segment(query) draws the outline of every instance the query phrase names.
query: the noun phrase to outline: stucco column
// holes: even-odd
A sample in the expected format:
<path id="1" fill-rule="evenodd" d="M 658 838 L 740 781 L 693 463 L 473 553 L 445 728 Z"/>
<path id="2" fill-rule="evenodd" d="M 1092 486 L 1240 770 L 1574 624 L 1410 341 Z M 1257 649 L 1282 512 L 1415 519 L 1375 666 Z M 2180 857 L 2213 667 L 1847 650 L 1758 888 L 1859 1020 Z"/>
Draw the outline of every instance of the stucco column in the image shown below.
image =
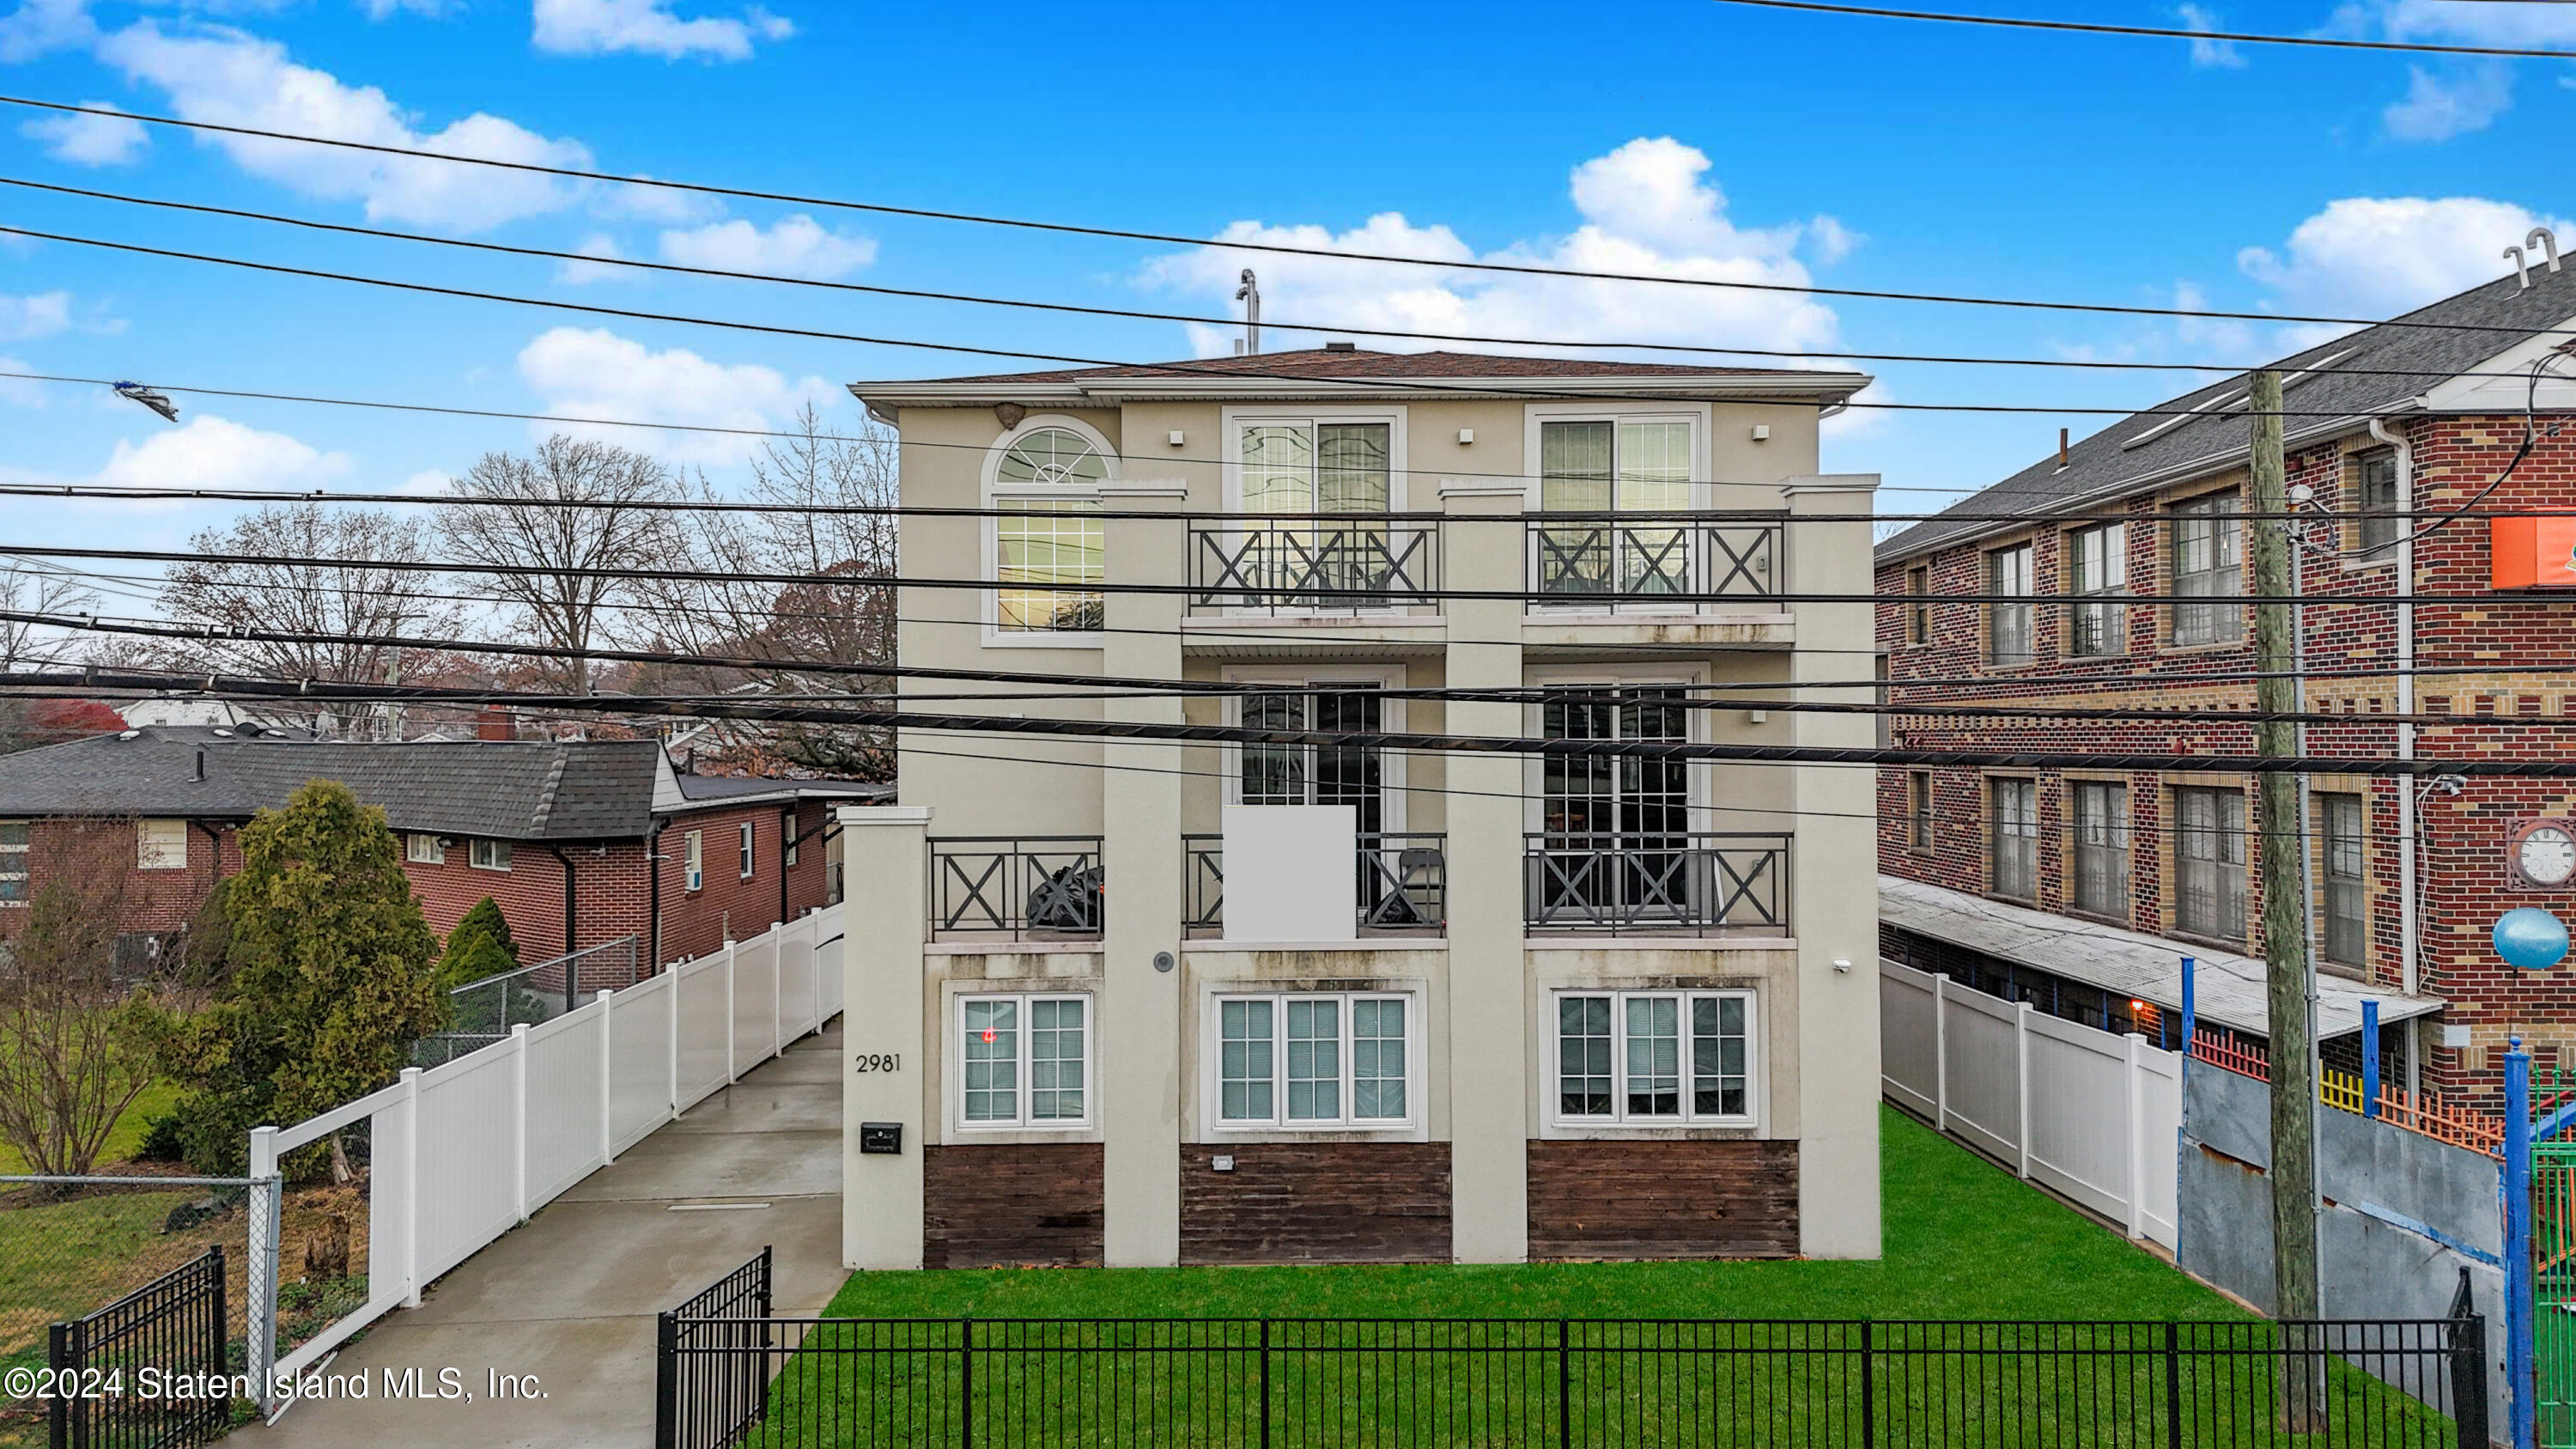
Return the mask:
<path id="1" fill-rule="evenodd" d="M 1460 1262 L 1512 1263 L 1528 1257 L 1527 1165 L 1530 1059 L 1523 921 L 1523 758 L 1517 755 L 1462 753 L 1447 757 L 1447 848 L 1450 1096 L 1454 1254 Z M 1517 482 L 1444 483 L 1444 588 L 1517 592 L 1523 588 L 1523 486 Z M 1452 598 L 1442 604 L 1447 623 L 1447 684 L 1453 688 L 1519 688 L 1523 683 L 1521 600 Z M 1451 699 L 1445 706 L 1449 734 L 1517 737 L 1525 732 L 1522 705 Z"/>
<path id="2" fill-rule="evenodd" d="M 1179 1258 L 1182 973 L 1176 968 L 1182 939 L 1181 748 L 1173 743 L 1110 740 L 1103 743 L 1101 773 L 1105 907 L 1100 1021 L 1096 1049 L 1104 1142 L 1104 1258 L 1108 1266 L 1170 1266 Z M 1184 582 L 1186 531 L 1180 520 L 1124 516 L 1185 508 L 1188 490 L 1179 482 L 1104 485 L 1106 577 L 1121 582 L 1176 584 Z M 1181 594 L 1109 592 L 1101 669 L 1105 675 L 1176 680 L 1182 677 Z M 1183 701 L 1176 695 L 1103 700 L 1104 719 L 1182 724 Z M 1157 955 L 1175 967 L 1158 971 Z"/>
<path id="3" fill-rule="evenodd" d="M 1877 1258 L 1881 1252 L 1879 1141 L 1880 1058 L 1874 769 L 1863 766 L 1792 766 L 1795 837 L 1791 865 L 1793 928 L 1798 944 L 1800 1252 L 1811 1258 Z M 1790 479 L 1782 486 L 1789 503 L 1786 588 L 1798 594 L 1836 594 L 1843 601 L 1797 604 L 1791 678 L 1799 683 L 1864 678 L 1875 646 L 1874 576 L 1869 522 L 1802 522 L 1813 515 L 1866 515 L 1872 506 L 1878 475 L 1829 475 Z M 1793 739 L 1798 746 L 1868 748 L 1876 742 L 1875 718 L 1864 714 L 1792 713 Z M 1872 702 L 1873 688 L 1797 690 L 1798 701 Z"/>
<path id="4" fill-rule="evenodd" d="M 845 876 L 843 962 L 844 984 L 844 1260 L 853 1269 L 918 1269 L 923 1263 L 925 1134 L 936 1066 L 925 1046 L 926 834 L 932 811 L 920 806 L 837 807 Z M 862 1154 L 861 1124 L 896 1123 L 902 1132 L 899 1154 Z"/>

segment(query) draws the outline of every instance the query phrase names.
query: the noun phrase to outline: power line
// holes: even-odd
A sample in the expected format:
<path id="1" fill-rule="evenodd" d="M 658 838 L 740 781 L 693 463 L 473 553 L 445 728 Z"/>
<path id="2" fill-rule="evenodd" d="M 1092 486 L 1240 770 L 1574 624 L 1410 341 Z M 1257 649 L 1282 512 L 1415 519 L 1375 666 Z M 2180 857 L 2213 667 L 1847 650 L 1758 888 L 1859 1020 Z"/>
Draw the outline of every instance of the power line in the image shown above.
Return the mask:
<path id="1" fill-rule="evenodd" d="M 587 265 L 612 266 L 678 275 L 769 283 L 851 293 L 1100 317 L 1224 327 L 1236 324 L 1234 318 L 928 290 L 591 254 L 414 233 L 0 176 L 1 185 L 124 204 L 231 218 L 332 233 Z M 1393 329 L 1341 322 L 1313 323 L 1265 318 L 1263 326 L 1279 331 L 1512 347 L 1663 352 L 1696 355 L 2026 367 L 2114 371 L 2158 371 L 2230 375 L 2249 370 L 2237 364 L 1881 353 L 1740 347 L 1601 339 L 1537 338 Z M 2308 375 L 2411 377 L 2423 375 L 2420 369 L 2321 367 L 2303 370 Z M 2472 372 L 2451 374 L 2471 378 L 2520 378 L 2523 374 Z M 2278 321 L 2292 320 L 2273 314 L 2252 314 Z M 2193 313 L 2207 318 L 2229 314 Z"/>
<path id="2" fill-rule="evenodd" d="M 671 323 L 771 335 L 1008 359 L 1127 369 L 1172 376 L 1237 378 L 1267 382 L 1302 382 L 1328 390 L 1355 394 L 1379 390 L 1435 395 L 1599 401 L 1597 395 L 1486 382 L 1458 383 L 1376 377 L 1357 379 L 1293 377 L 1251 366 L 1227 367 L 1208 362 L 1146 363 L 803 328 L 532 297 L 307 268 L 0 225 L 1 234 L 262 272 L 416 293 L 626 319 Z M 1841 401 L 1829 405 L 1795 400 L 1746 398 L 1779 406 L 1812 406 L 1859 410 L 2012 415 L 2211 418 L 2221 415 L 2207 410 L 1951 403 L 1947 404 Z M 2284 409 L 2268 415 L 2289 418 L 2348 418 L 2348 411 Z M 2479 326 L 2445 329 L 2522 333 L 2545 329 Z M 1753 376 L 1799 377 L 1797 372 L 1757 373 Z M 2230 315 L 2204 312 L 2187 314 L 2204 318 Z"/>
<path id="3" fill-rule="evenodd" d="M 184 678 L 208 681 L 194 692 L 313 702 L 500 704 L 541 702 L 548 708 L 595 713 L 657 714 L 930 731 L 1213 744 L 1240 743 L 1373 750 L 1852 767 L 1954 766 L 2149 772 L 2196 771 L 2249 774 L 2299 772 L 2379 776 L 2459 775 L 2522 778 L 2576 778 L 2576 759 L 2509 760 L 2486 757 L 2452 760 L 2123 752 L 1942 750 L 1432 734 L 1418 732 L 1285 730 L 1165 722 L 1089 720 L 1020 715 L 1006 717 L 738 703 L 683 708 L 640 699 L 591 696 L 533 696 L 521 691 L 339 684 L 191 673 Z M 72 671 L 13 671 L 0 675 L 0 689 L 166 688 L 173 675 L 92 668 Z"/>
<path id="4" fill-rule="evenodd" d="M 2209 43 L 2226 42 L 2387 52 L 2576 60 L 2576 52 L 2516 47 L 2392 41 L 2156 27 L 1911 10 L 1832 3 L 1815 0 L 1714 0 L 1715 3 L 1851 16 L 2022 29 L 2186 40 Z"/>
<path id="5" fill-rule="evenodd" d="M 893 205 L 591 171 L 116 110 L 1 94 L 0 103 L 61 113 L 105 116 L 131 122 L 292 142 L 610 184 L 934 220 L 1180 246 L 1450 270 L 1837 297 L 2112 314 L 2356 326 L 2402 326 L 2426 330 L 2496 333 L 2528 330 L 2516 327 L 2222 311 L 1965 296 L 1552 267 L 1485 260 L 1447 260 L 1271 242 L 1245 242 Z"/>

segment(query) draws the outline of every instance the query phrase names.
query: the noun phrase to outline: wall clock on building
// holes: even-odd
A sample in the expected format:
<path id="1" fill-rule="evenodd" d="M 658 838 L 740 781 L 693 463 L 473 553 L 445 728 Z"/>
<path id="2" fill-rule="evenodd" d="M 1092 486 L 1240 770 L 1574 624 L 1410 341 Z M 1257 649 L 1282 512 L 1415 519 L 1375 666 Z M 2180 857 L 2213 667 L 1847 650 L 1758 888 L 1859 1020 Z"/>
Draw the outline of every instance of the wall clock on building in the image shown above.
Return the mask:
<path id="1" fill-rule="evenodd" d="M 2545 890 L 2565 888 L 2576 879 L 2576 823 L 2563 819 L 2537 819 L 2518 822 L 2509 831 L 2508 868 L 2512 883 L 2519 888 Z"/>

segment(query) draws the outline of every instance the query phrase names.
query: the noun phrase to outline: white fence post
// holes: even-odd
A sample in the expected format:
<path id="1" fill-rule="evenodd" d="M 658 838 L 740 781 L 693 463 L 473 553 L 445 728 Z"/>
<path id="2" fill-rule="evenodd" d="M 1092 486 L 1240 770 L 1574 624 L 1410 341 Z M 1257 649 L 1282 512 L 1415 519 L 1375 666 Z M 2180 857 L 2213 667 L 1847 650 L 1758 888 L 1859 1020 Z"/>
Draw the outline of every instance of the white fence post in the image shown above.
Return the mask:
<path id="1" fill-rule="evenodd" d="M 771 992 L 773 1040 L 772 1058 L 783 1055 L 785 1040 L 783 1028 L 783 1003 L 785 980 L 784 963 L 786 924 L 782 922 L 768 933 L 772 970 L 772 988 Z"/>
<path id="2" fill-rule="evenodd" d="M 2016 1131 L 2017 1175 L 2024 1180 L 2030 1176 L 2031 1142 L 2031 1089 L 2029 1021 L 2034 1008 L 2033 1003 L 2024 1000 L 2015 1006 L 2014 1025 L 2017 1065 L 2017 1126 Z"/>
<path id="3" fill-rule="evenodd" d="M 419 1245 L 423 1195 L 419 1167 L 422 1119 L 420 1085 L 422 1070 L 414 1066 L 401 1071 L 403 1118 L 405 1123 L 403 1184 L 407 1199 L 403 1216 L 405 1235 L 403 1255 L 403 1303 L 408 1309 L 422 1306 Z M 524 1152 L 522 1148 L 520 1171 L 524 1174 Z M 519 1128 L 524 1134 L 524 1114 Z"/>
<path id="4" fill-rule="evenodd" d="M 614 1129 L 613 1065 L 614 1038 L 612 1017 L 614 990 L 602 989 L 597 996 L 600 1007 L 600 1065 L 598 1079 L 600 1102 L 600 1160 L 603 1167 L 614 1164 Z"/>
<path id="5" fill-rule="evenodd" d="M 1946 976 L 1935 972 L 1933 976 L 1933 1003 L 1932 1014 L 1934 1030 L 1936 1130 L 1947 1132 L 1949 1128 L 1947 1107 L 1948 1101 L 1946 1034 Z"/>
<path id="6" fill-rule="evenodd" d="M 728 940 L 723 949 L 723 968 L 725 984 L 725 1036 L 728 1085 L 737 1080 L 738 1070 L 736 1046 L 737 1026 L 736 1001 L 737 960 L 734 945 Z"/>
<path id="7" fill-rule="evenodd" d="M 2128 1178 L 2126 1197 L 2125 1231 L 2132 1240 L 2144 1236 L 2145 1154 L 2144 1093 L 2142 1083 L 2144 1038 L 2135 1031 L 2126 1034 L 2123 1076 Z"/>
<path id="8" fill-rule="evenodd" d="M 527 1173 L 530 1105 L 527 1086 L 528 1048 L 528 1024 L 519 1022 L 510 1028 L 513 1142 L 512 1202 L 515 1217 L 521 1224 L 529 1220 Z"/>
<path id="9" fill-rule="evenodd" d="M 680 1109 L 680 1052 L 681 984 L 677 968 L 666 973 L 669 979 L 664 992 L 667 1002 L 667 1096 L 665 1121 L 676 1120 Z"/>

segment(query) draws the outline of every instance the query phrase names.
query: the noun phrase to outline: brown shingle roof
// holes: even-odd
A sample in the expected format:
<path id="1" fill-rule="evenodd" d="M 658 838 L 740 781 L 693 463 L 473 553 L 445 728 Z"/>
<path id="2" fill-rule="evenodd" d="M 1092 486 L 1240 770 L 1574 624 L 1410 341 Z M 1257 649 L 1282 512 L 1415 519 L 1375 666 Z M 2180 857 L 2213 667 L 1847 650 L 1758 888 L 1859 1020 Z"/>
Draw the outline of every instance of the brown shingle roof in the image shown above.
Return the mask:
<path id="1" fill-rule="evenodd" d="M 1271 376 L 1293 379 L 1344 380 L 1435 378 L 1666 377 L 1801 375 L 1801 369 L 1694 365 L 1445 352 L 1390 352 L 1316 349 L 1143 364 L 943 378 L 929 381 L 960 384 L 1033 384 L 1157 377 L 1177 373 L 1204 373 L 1222 376 Z"/>

